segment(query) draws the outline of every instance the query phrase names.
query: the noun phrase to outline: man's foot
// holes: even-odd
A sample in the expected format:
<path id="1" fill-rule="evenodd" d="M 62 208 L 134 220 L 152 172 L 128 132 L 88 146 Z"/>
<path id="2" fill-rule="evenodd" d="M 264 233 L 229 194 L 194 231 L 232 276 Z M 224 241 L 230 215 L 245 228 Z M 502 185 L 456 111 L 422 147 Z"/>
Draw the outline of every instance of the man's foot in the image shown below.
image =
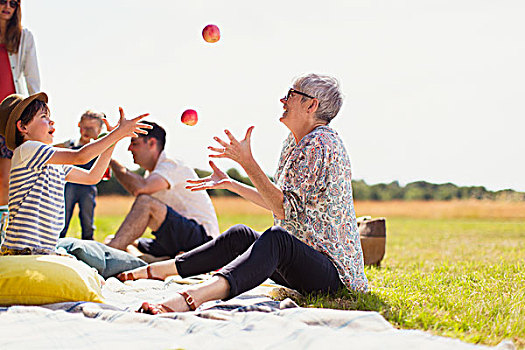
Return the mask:
<path id="1" fill-rule="evenodd" d="M 112 235 L 108 235 L 104 240 L 104 244 L 107 245 L 108 245 L 115 236 L 114 234 L 110 234 Z"/>
<path id="2" fill-rule="evenodd" d="M 138 243 L 136 242 L 127 246 L 126 251 L 126 252 L 144 261 L 149 264 L 160 261 L 169 260 L 170 258 L 169 256 L 165 256 L 157 257 L 150 254 L 144 253 L 140 251 L 135 243 Z"/>

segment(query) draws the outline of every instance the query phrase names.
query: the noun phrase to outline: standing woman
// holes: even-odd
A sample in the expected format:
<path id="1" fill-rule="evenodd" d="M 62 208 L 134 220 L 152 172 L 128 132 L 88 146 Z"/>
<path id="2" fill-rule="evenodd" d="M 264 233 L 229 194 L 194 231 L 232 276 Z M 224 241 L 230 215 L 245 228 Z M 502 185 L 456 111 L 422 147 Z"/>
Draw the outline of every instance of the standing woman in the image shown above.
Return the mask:
<path id="1" fill-rule="evenodd" d="M 31 95 L 40 91 L 40 80 L 35 47 L 33 36 L 28 29 L 22 28 L 21 21 L 21 15 L 20 0 L 0 0 L 0 101 L 12 94 Z M 0 135 L 0 216 L 7 211 L 9 185 L 9 175 L 12 152 L 6 147 L 4 137 Z M 2 223 L 0 223 L 0 227 L 3 231 Z"/>

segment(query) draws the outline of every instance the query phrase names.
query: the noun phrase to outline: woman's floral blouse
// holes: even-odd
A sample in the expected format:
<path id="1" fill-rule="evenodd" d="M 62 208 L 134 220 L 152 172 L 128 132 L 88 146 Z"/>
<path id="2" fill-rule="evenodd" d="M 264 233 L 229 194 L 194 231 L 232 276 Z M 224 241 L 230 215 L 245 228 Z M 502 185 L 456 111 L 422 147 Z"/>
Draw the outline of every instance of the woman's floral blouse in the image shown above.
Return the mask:
<path id="1" fill-rule="evenodd" d="M 283 190 L 285 216 L 283 220 L 275 219 L 275 225 L 281 226 L 291 234 L 315 249 L 325 254 L 331 259 L 338 270 L 342 282 L 350 289 L 365 292 L 368 288 L 368 282 L 364 272 L 364 262 L 356 220 L 352 194 L 350 161 L 340 136 L 328 126 L 320 126 L 307 135 L 297 144 L 292 134 L 285 140 L 275 178 L 276 184 Z"/>

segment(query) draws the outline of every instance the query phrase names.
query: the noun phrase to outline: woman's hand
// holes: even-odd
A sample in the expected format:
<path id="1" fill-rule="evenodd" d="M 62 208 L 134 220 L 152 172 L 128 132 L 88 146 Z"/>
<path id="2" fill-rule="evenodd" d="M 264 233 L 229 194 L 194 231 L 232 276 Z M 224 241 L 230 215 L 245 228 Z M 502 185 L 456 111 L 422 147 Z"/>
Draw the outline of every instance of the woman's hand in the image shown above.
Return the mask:
<path id="1" fill-rule="evenodd" d="M 227 174 L 222 171 L 215 165 L 213 161 L 208 162 L 213 170 L 213 172 L 211 175 L 205 178 L 197 180 L 187 180 L 187 182 L 192 185 L 187 185 L 186 188 L 192 191 L 197 191 L 209 189 L 230 189 L 231 181 Z"/>
<path id="2" fill-rule="evenodd" d="M 122 107 L 119 107 L 120 117 L 119 122 L 116 128 L 116 131 L 120 131 L 125 135 L 122 137 L 138 137 L 138 134 L 147 134 L 147 130 L 142 129 L 152 129 L 152 126 L 144 123 L 139 123 L 139 121 L 149 115 L 149 113 L 143 114 L 137 117 L 130 119 L 126 119 Z"/>
<path id="3" fill-rule="evenodd" d="M 228 143 L 222 140 L 218 137 L 214 137 L 214 140 L 218 142 L 223 148 L 209 146 L 208 149 L 218 153 L 208 156 L 211 158 L 227 158 L 232 160 L 238 163 L 244 168 L 251 162 L 253 161 L 253 158 L 251 150 L 251 134 L 254 128 L 254 126 L 249 127 L 243 140 L 239 141 L 231 134 L 229 130 L 225 130 L 225 133 L 231 142 Z"/>

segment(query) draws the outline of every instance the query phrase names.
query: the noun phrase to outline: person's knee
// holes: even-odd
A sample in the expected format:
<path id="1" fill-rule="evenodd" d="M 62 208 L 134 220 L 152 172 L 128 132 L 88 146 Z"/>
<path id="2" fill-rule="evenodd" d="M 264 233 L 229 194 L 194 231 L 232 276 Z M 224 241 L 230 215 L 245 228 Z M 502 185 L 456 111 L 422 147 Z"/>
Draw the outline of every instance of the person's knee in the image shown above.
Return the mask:
<path id="1" fill-rule="evenodd" d="M 135 198 L 134 207 L 138 207 L 142 210 L 148 211 L 151 215 L 161 213 L 166 210 L 166 204 L 151 196 L 147 194 L 141 194 Z"/>
<path id="2" fill-rule="evenodd" d="M 278 241 L 282 242 L 282 241 L 290 239 L 290 235 L 289 234 L 286 230 L 281 227 L 277 226 L 274 226 L 264 231 L 260 238 L 262 240 Z"/>
<path id="3" fill-rule="evenodd" d="M 238 224 L 231 227 L 219 237 L 222 238 L 231 237 L 236 238 L 247 237 L 251 237 L 253 234 L 253 230 L 247 226 L 243 224 Z"/>
<path id="4" fill-rule="evenodd" d="M 152 204 L 154 199 L 154 198 L 147 194 L 141 194 L 137 196 L 134 202 L 135 205 L 139 204 L 148 206 Z"/>
<path id="5" fill-rule="evenodd" d="M 246 250 L 251 244 L 256 241 L 259 236 L 258 233 L 245 225 L 239 224 L 234 226 L 233 226 L 226 231 L 215 239 L 216 244 L 225 244 L 229 246 L 229 250 L 236 254 L 240 254 Z"/>

